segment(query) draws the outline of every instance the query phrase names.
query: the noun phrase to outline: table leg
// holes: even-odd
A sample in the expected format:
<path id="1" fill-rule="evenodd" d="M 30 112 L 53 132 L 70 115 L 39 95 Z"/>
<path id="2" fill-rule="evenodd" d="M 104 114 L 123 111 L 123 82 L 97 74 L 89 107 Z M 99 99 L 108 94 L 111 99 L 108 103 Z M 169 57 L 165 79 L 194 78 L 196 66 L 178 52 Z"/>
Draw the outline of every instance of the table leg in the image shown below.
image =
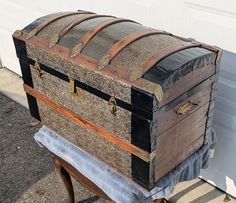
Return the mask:
<path id="1" fill-rule="evenodd" d="M 60 176 L 66 188 L 67 192 L 69 196 L 68 203 L 73 203 L 75 202 L 74 197 L 74 192 L 72 182 L 70 176 L 70 174 L 64 169 L 59 160 L 55 157 L 54 158 L 54 164 L 57 172 Z"/>

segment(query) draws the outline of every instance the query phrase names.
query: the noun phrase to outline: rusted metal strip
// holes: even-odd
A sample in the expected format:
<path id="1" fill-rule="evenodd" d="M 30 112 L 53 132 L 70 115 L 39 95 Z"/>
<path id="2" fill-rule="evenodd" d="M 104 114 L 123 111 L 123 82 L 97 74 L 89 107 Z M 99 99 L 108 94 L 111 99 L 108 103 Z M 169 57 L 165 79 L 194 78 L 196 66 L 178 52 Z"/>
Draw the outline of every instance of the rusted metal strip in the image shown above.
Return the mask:
<path id="1" fill-rule="evenodd" d="M 156 154 L 156 150 L 151 153 L 149 153 L 130 143 L 126 140 L 119 137 L 109 132 L 105 129 L 85 119 L 78 116 L 78 115 L 66 108 L 50 99 L 39 92 L 35 90 L 31 87 L 25 84 L 24 85 L 24 91 L 34 97 L 48 106 L 52 108 L 64 116 L 68 118 L 82 127 L 93 132 L 98 136 L 100 136 L 111 143 L 115 145 L 123 150 L 128 152 L 138 157 L 146 162 L 150 162 L 155 156 Z"/>
<path id="2" fill-rule="evenodd" d="M 136 80 L 141 77 L 142 77 L 142 75 L 150 69 L 157 63 L 161 60 L 165 58 L 170 55 L 182 50 L 189 48 L 198 47 L 202 46 L 201 45 L 200 43 L 191 43 L 183 45 L 181 44 L 171 46 L 161 49 L 156 53 L 149 58 L 140 66 L 134 69 L 130 74 L 129 80 L 132 82 Z"/>
<path id="3" fill-rule="evenodd" d="M 106 27 L 110 26 L 110 25 L 122 22 L 130 22 L 140 24 L 132 20 L 126 19 L 114 18 L 116 19 L 110 19 L 101 23 L 96 26 L 91 30 L 86 33 L 81 39 L 78 44 L 71 49 L 70 56 L 73 57 L 80 53 L 83 49 L 96 34 L 100 31 Z"/>
<path id="4" fill-rule="evenodd" d="M 27 40 L 33 37 L 34 36 L 44 28 L 51 23 L 57 20 L 68 16 L 80 14 L 89 14 L 92 12 L 83 11 L 80 11 L 76 12 L 69 12 L 63 13 L 47 20 L 42 23 L 34 29 L 28 33 L 27 37 L 26 38 Z"/>
<path id="5" fill-rule="evenodd" d="M 170 35 L 172 34 L 163 31 L 157 30 L 141 30 L 143 31 L 138 31 L 130 34 L 123 38 L 112 46 L 109 50 L 99 61 L 98 65 L 98 69 L 102 69 L 103 68 L 110 63 L 110 62 L 119 52 L 130 44 L 141 38 L 146 37 L 152 35 L 164 34 L 165 35 Z"/>
<path id="6" fill-rule="evenodd" d="M 51 47 L 57 43 L 68 31 L 77 25 L 87 20 L 94 19 L 92 18 L 107 17 L 112 17 L 114 16 L 104 15 L 90 14 L 92 15 L 85 16 L 80 18 L 73 21 L 69 24 L 64 27 L 61 31 L 60 33 L 54 35 L 49 41 L 49 47 Z"/>

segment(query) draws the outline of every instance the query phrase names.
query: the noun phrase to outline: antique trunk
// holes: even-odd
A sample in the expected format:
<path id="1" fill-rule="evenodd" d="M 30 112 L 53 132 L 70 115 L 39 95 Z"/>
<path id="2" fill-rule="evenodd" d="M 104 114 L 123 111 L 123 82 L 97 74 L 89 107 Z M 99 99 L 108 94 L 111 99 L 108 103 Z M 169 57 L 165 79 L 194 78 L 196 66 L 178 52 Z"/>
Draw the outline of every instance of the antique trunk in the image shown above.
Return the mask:
<path id="1" fill-rule="evenodd" d="M 49 15 L 38 19 L 23 29 L 15 32 L 13 36 L 17 54 L 19 59 L 31 114 L 45 125 L 110 166 L 116 171 L 135 181 L 146 188 L 151 189 L 161 178 L 174 169 L 183 161 L 206 142 L 211 126 L 214 104 L 216 82 L 221 54 L 219 49 L 193 40 L 176 36 L 167 32 L 146 27 L 134 21 L 105 15 L 99 15 L 89 12 L 80 10 L 76 12 L 64 12 Z"/>

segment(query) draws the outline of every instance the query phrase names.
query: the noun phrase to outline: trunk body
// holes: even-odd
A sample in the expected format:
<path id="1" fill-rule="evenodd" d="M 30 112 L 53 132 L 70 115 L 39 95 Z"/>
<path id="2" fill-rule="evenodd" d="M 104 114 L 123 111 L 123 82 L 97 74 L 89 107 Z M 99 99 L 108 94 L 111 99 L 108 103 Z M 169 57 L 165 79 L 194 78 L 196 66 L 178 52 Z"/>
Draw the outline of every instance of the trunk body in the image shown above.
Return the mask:
<path id="1" fill-rule="evenodd" d="M 221 52 L 219 49 L 194 41 L 175 36 L 166 32 L 146 27 L 127 19 L 119 19 L 111 16 L 99 15 L 84 11 L 57 13 L 37 19 L 21 31 L 16 31 L 13 35 L 16 50 L 20 63 L 31 114 L 45 125 L 110 166 L 116 171 L 133 180 L 148 189 L 153 188 L 156 182 L 172 170 L 206 142 L 211 126 L 215 94 L 215 89 Z"/>

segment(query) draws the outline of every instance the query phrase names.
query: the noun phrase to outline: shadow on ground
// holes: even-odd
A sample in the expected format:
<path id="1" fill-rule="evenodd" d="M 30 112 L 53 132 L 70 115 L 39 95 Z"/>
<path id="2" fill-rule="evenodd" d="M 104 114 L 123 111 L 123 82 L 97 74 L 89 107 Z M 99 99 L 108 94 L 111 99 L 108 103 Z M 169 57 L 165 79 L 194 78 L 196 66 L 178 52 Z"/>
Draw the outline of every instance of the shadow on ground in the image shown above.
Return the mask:
<path id="1" fill-rule="evenodd" d="M 34 140 L 33 136 L 41 126 L 30 116 L 28 109 L 27 109 L 0 93 L 0 202 L 9 203 L 15 202 L 27 188 L 54 170 L 50 157 L 50 153 L 45 149 L 40 148 Z"/>
<path id="2" fill-rule="evenodd" d="M 175 189 L 173 194 L 172 195 L 169 199 L 169 203 L 223 203 L 225 202 L 236 203 L 235 199 L 229 195 L 209 184 L 205 181 L 200 179 L 193 179 L 195 180 L 183 182 L 178 184 Z"/>

